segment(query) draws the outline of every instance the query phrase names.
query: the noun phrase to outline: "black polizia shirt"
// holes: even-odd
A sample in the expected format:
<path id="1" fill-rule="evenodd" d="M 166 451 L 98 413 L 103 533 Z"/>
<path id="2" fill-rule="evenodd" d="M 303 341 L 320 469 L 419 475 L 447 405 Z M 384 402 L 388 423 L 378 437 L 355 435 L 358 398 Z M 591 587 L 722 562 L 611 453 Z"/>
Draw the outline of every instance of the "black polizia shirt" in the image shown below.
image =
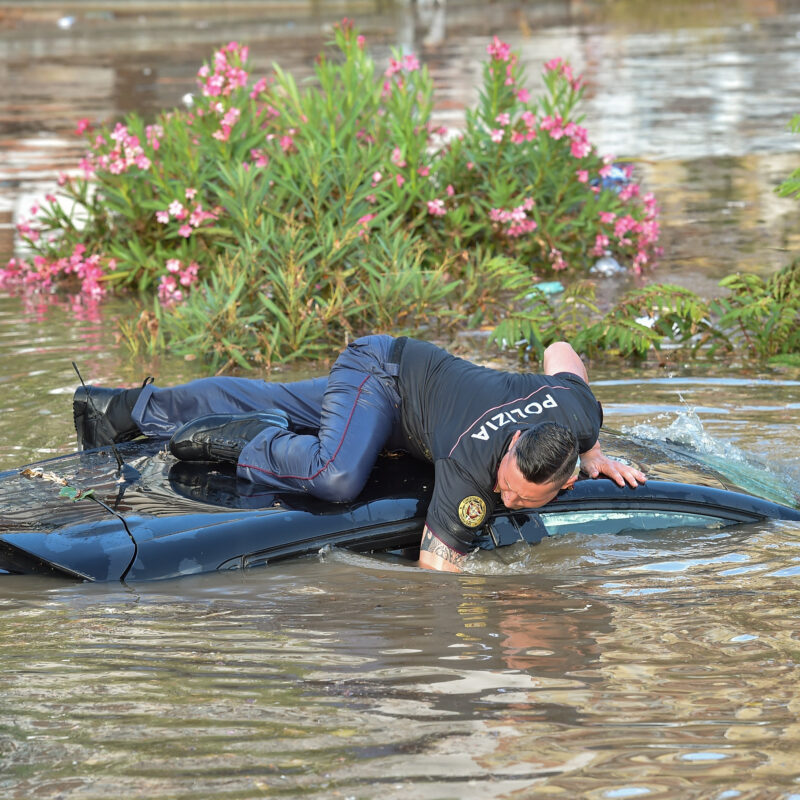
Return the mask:
<path id="1" fill-rule="evenodd" d="M 557 422 L 576 434 L 581 454 L 596 443 L 602 420 L 601 408 L 587 384 L 577 375 L 565 372 L 553 376 L 502 372 L 470 363 L 426 342 L 407 338 L 403 343 L 399 364 L 398 386 L 402 401 L 402 421 L 405 446 L 413 455 L 435 463 L 435 486 L 426 521 L 430 530 L 447 545 L 462 553 L 470 550 L 478 529 L 491 514 L 499 496 L 494 492 L 497 468 L 515 431 L 543 421 Z"/>

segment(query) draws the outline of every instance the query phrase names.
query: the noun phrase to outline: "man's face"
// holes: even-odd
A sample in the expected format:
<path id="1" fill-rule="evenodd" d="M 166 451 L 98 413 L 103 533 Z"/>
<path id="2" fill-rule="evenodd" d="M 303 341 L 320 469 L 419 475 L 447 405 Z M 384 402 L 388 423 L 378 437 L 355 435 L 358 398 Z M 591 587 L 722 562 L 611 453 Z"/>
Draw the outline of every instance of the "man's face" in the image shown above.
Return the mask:
<path id="1" fill-rule="evenodd" d="M 519 436 L 519 431 L 514 436 L 506 453 L 501 460 L 497 472 L 497 488 L 500 493 L 503 504 L 509 509 L 538 508 L 553 500 L 562 488 L 569 488 L 575 482 L 575 477 L 571 477 L 562 487 L 552 482 L 541 484 L 533 483 L 525 479 L 517 465 L 514 449 L 515 442 Z"/>

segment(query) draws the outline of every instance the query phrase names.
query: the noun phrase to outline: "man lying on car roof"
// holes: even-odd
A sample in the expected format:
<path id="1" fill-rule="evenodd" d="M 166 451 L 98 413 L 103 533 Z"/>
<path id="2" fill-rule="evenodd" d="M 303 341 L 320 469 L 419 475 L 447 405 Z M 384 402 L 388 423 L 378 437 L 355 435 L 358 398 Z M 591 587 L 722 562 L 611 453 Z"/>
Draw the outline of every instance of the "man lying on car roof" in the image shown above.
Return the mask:
<path id="1" fill-rule="evenodd" d="M 480 527 L 489 518 L 498 499 L 508 508 L 537 508 L 574 483 L 576 461 L 591 478 L 603 475 L 633 487 L 646 480 L 642 472 L 602 454 L 598 440 L 603 411 L 589 387 L 585 367 L 576 352 L 565 342 L 554 343 L 544 352 L 544 374 L 511 373 L 474 365 L 422 340 L 374 334 L 352 342 L 338 357 L 327 377 L 283 384 L 235 377 L 212 377 L 165 389 L 147 381 L 137 390 L 79 386 L 72 401 L 79 444 L 87 449 L 140 436 L 168 438 L 172 455 L 185 460 L 234 462 L 239 476 L 280 491 L 301 491 L 331 502 L 349 502 L 359 495 L 382 448 L 403 449 L 434 464 L 435 485 L 422 536 L 419 565 L 440 570 L 459 571 Z"/>

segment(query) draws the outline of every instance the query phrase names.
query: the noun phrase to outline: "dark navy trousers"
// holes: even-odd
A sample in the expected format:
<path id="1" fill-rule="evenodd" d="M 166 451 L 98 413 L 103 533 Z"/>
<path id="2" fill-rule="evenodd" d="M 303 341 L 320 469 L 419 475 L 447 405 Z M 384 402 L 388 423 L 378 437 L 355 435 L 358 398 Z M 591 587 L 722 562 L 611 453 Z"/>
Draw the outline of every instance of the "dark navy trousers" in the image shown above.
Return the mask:
<path id="1" fill-rule="evenodd" d="M 169 388 L 150 385 L 144 388 L 133 410 L 133 419 L 147 437 L 168 438 L 182 425 L 201 416 L 219 413 L 245 413 L 274 408 L 286 411 L 293 427 L 315 431 L 308 435 L 269 427 L 247 444 L 240 455 L 237 471 L 239 476 L 279 491 L 304 491 L 327 501 L 350 501 L 360 493 L 381 450 L 400 434 L 400 398 L 396 386 L 397 365 L 390 361 L 395 338 L 385 335 L 374 335 L 355 340 L 340 354 L 327 377 L 282 384 L 244 378 L 212 377 Z"/>

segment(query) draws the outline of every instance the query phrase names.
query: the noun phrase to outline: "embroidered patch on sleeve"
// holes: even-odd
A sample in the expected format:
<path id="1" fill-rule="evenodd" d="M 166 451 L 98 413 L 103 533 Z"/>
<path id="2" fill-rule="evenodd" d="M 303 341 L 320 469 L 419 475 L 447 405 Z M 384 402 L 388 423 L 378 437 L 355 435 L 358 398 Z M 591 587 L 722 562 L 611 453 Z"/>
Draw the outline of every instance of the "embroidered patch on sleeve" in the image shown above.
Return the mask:
<path id="1" fill-rule="evenodd" d="M 477 496 L 468 496 L 461 501 L 458 508 L 459 517 L 462 523 L 466 526 L 472 528 L 478 527 L 484 522 L 486 515 L 486 505 L 483 499 Z"/>

